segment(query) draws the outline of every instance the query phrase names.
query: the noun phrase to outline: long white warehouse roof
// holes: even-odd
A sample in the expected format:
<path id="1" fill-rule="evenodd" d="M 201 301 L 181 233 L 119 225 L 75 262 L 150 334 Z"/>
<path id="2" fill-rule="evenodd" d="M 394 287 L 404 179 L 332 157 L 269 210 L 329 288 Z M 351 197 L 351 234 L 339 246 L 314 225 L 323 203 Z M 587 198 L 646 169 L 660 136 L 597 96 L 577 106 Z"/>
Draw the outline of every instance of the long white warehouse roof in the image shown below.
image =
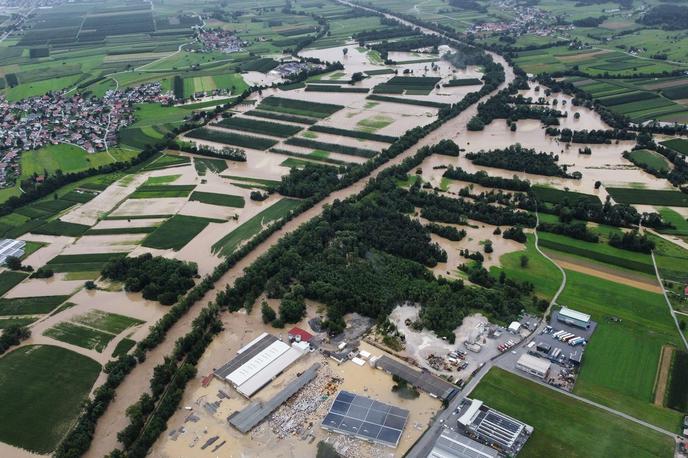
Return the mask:
<path id="1" fill-rule="evenodd" d="M 576 320 L 584 322 L 589 322 L 591 318 L 590 314 L 586 314 L 566 307 L 562 307 L 560 311 L 558 312 L 560 316 L 562 316 Z"/>
<path id="2" fill-rule="evenodd" d="M 254 374 L 245 382 L 240 385 L 236 388 L 238 392 L 247 397 L 251 397 L 255 393 L 261 389 L 303 355 L 303 352 L 295 348 L 288 347 L 286 352 L 282 353 L 278 358 L 272 361 L 258 372 Z"/>
<path id="3" fill-rule="evenodd" d="M 290 349 L 289 345 L 279 340 L 274 342 L 255 356 L 249 360 L 236 370 L 228 375 L 226 379 L 236 386 L 241 385 L 254 376 L 273 362 Z"/>

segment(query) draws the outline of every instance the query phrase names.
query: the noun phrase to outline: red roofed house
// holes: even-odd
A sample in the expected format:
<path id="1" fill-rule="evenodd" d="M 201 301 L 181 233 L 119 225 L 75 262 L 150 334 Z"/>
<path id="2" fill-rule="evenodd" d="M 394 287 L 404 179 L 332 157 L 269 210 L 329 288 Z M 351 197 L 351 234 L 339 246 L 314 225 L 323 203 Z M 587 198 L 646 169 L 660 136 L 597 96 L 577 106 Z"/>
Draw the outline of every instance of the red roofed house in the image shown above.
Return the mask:
<path id="1" fill-rule="evenodd" d="M 288 333 L 288 338 L 297 342 L 309 342 L 314 337 L 310 333 L 298 327 L 293 327 Z"/>

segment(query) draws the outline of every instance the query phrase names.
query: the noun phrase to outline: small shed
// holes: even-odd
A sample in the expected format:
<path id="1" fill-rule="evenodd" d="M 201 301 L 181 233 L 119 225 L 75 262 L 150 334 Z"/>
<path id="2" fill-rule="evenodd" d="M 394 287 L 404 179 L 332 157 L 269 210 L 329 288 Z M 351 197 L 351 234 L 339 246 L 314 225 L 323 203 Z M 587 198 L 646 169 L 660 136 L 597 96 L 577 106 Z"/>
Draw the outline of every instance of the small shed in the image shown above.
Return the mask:
<path id="1" fill-rule="evenodd" d="M 521 323 L 517 321 L 514 321 L 509 325 L 508 330 L 508 331 L 513 333 L 516 334 L 519 332 L 521 327 Z"/>

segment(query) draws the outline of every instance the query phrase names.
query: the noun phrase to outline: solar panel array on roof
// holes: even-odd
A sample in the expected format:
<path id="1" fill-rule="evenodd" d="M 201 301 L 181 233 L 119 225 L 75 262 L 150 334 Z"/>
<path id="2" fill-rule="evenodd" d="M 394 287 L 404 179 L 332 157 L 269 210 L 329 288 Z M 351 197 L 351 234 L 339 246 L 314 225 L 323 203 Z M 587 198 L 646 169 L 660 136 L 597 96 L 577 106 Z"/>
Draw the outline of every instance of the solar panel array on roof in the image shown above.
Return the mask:
<path id="1" fill-rule="evenodd" d="M 326 429 L 355 436 L 359 438 L 383 444 L 392 447 L 397 446 L 408 418 L 408 410 L 403 409 L 373 400 L 369 398 L 345 391 L 341 391 L 337 396 L 320 426 Z"/>
<path id="2" fill-rule="evenodd" d="M 473 430 L 478 436 L 492 443 L 497 444 L 507 450 L 513 447 L 526 425 L 525 424 L 492 409 L 485 408 L 474 418 L 472 425 L 468 428 Z"/>

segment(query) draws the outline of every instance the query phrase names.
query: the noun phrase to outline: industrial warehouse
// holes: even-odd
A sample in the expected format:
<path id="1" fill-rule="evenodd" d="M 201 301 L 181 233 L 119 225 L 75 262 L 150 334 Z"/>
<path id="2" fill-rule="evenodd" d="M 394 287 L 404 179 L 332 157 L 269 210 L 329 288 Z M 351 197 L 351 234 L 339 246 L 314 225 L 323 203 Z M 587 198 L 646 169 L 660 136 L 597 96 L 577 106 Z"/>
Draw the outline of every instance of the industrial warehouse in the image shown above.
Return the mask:
<path id="1" fill-rule="evenodd" d="M 267 333 L 263 333 L 244 347 L 237 351 L 237 356 L 214 372 L 215 377 L 230 383 L 241 395 L 249 398 L 259 391 L 306 353 L 311 346 L 304 341 L 294 342 L 290 345 Z"/>
<path id="2" fill-rule="evenodd" d="M 523 447 L 533 431 L 532 427 L 520 421 L 488 407 L 480 400 L 466 398 L 460 408 L 458 423 L 458 428 L 468 436 L 505 454 L 512 456 L 517 455 Z"/>
<path id="3" fill-rule="evenodd" d="M 436 441 L 433 448 L 427 458 L 496 458 L 500 455 L 496 450 L 480 443 L 468 437 L 450 430 L 444 430 L 440 436 Z"/>
<path id="4" fill-rule="evenodd" d="M 0 265 L 4 265 L 8 257 L 15 257 L 20 258 L 24 255 L 25 251 L 26 242 L 21 240 L 7 239 L 2 239 L 0 242 Z"/>
<path id="5" fill-rule="evenodd" d="M 243 433 L 247 433 L 261 422 L 308 383 L 314 379 L 321 364 L 315 363 L 311 367 L 295 378 L 283 389 L 268 401 L 262 402 L 254 402 L 240 412 L 236 412 L 228 418 L 229 423 L 238 430 Z"/>
<path id="6" fill-rule="evenodd" d="M 444 401 L 449 400 L 458 392 L 458 388 L 454 385 L 426 371 L 418 371 L 385 355 L 371 359 L 371 365 L 392 375 L 396 375 L 417 388 L 426 392 L 431 396 L 438 398 Z"/>

